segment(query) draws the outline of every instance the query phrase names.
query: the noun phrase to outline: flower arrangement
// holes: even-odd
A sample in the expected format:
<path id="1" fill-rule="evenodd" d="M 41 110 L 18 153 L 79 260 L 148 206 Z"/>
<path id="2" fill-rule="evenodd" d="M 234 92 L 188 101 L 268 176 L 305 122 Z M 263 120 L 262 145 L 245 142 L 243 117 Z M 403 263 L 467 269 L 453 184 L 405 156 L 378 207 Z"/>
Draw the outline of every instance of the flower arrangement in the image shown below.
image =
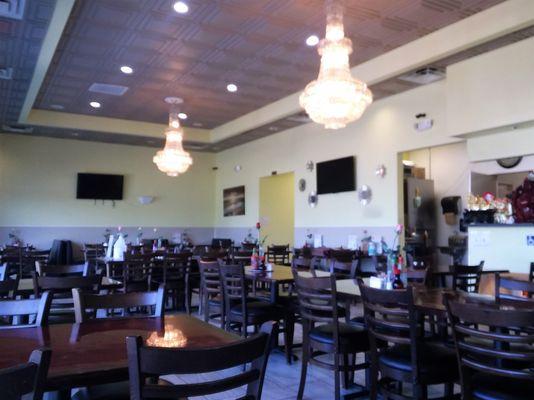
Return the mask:
<path id="1" fill-rule="evenodd" d="M 256 223 L 256 228 L 258 232 L 257 236 L 256 245 L 256 246 L 260 248 L 263 247 L 268 237 L 268 235 L 267 235 L 262 238 L 261 237 L 261 223 L 259 222 Z"/>
<path id="2" fill-rule="evenodd" d="M 17 246 L 18 246 L 22 245 L 22 241 L 19 236 L 19 232 L 17 230 L 13 228 L 8 235 L 12 245 Z"/>
<path id="3" fill-rule="evenodd" d="M 395 228 L 395 236 L 391 247 L 388 246 L 384 239 L 382 239 L 382 252 L 387 256 L 388 264 L 388 271 L 392 268 L 397 266 L 400 255 L 400 249 L 399 238 L 403 231 L 404 227 L 402 224 L 397 224 Z"/>
<path id="4" fill-rule="evenodd" d="M 142 244 L 143 230 L 143 228 L 142 227 L 138 227 L 137 230 L 137 244 L 140 245 Z"/>

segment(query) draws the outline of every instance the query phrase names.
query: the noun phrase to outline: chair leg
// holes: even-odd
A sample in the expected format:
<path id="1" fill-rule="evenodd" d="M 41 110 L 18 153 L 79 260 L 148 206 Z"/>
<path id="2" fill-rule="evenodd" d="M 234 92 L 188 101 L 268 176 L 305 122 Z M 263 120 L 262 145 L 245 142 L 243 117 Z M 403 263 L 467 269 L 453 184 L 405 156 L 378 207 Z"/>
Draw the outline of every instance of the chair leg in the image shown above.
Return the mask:
<path id="1" fill-rule="evenodd" d="M 369 390 L 370 394 L 369 399 L 372 400 L 377 400 L 378 390 L 378 367 L 376 361 L 372 356 L 371 365 L 369 369 Z"/>
<path id="2" fill-rule="evenodd" d="M 334 357 L 334 370 L 335 392 L 335 400 L 340 400 L 341 394 L 340 369 L 340 354 L 335 352 Z"/>
<path id="3" fill-rule="evenodd" d="M 425 385 L 415 384 L 414 383 L 413 389 L 413 393 L 414 399 L 421 400 L 427 400 L 427 388 Z"/>
<path id="4" fill-rule="evenodd" d="M 293 356 L 292 352 L 294 336 L 294 327 L 295 323 L 293 315 L 288 314 L 284 321 L 284 341 L 286 357 L 286 361 L 290 366 L 292 362 L 292 356 Z"/>
<path id="5" fill-rule="evenodd" d="M 343 387 L 344 389 L 348 389 L 349 383 L 349 369 L 348 371 L 349 363 L 349 354 L 347 353 L 343 353 L 342 358 L 343 356 L 343 365 L 342 363 L 343 371 Z"/>
<path id="6" fill-rule="evenodd" d="M 454 383 L 450 382 L 452 383 L 445 383 L 444 388 L 444 394 L 446 398 L 452 398 L 452 397 L 454 393 Z"/>
<path id="7" fill-rule="evenodd" d="M 307 335 L 308 335 L 307 330 L 303 325 L 303 336 L 302 351 L 301 370 L 301 374 L 298 393 L 297 400 L 302 400 L 304 392 L 305 385 L 307 373 L 307 369 L 310 355 L 310 350 Z"/>
<path id="8" fill-rule="evenodd" d="M 205 296 L 203 300 L 203 305 L 204 321 L 207 322 L 209 321 L 209 300 L 208 296 Z"/>

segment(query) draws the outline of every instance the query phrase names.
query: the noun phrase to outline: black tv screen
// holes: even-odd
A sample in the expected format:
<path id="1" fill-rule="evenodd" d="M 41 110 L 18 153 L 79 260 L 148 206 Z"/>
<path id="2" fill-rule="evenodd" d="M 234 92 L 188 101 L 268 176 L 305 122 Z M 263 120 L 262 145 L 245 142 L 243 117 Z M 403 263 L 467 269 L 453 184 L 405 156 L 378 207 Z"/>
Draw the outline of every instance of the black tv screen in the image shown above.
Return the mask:
<path id="1" fill-rule="evenodd" d="M 316 169 L 317 181 L 317 194 L 339 193 L 340 192 L 354 191 L 356 186 L 355 177 L 355 160 L 353 156 L 317 163 Z"/>
<path id="2" fill-rule="evenodd" d="M 121 175 L 98 174 L 84 173 L 78 173 L 77 184 L 77 199 L 113 200 L 123 200 L 123 176 Z"/>

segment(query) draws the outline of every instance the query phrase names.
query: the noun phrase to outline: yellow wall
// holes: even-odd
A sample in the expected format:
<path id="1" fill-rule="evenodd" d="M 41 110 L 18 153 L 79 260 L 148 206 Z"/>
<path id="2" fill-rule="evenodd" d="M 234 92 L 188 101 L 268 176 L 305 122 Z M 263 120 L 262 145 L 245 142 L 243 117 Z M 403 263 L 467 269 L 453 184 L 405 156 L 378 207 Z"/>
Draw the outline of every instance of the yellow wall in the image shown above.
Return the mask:
<path id="1" fill-rule="evenodd" d="M 279 245 L 286 244 L 293 246 L 294 240 L 294 173 L 286 173 L 286 174 L 264 177 L 260 178 L 260 195 L 259 200 L 260 220 L 262 223 L 261 237 L 267 236 L 266 245 L 277 244 Z"/>
<path id="2" fill-rule="evenodd" d="M 185 175 L 175 178 L 168 177 L 159 171 L 151 160 L 157 149 L 151 148 L 49 138 L 25 137 L 18 135 L 0 134 L 0 226 L 174 226 L 211 227 L 213 223 L 213 200 L 214 194 L 213 155 L 204 153 L 192 153 L 194 164 Z M 114 209 L 109 201 L 104 204 L 90 200 L 76 200 L 76 181 L 78 172 L 121 174 L 125 176 L 123 201 L 117 201 Z M 150 205 L 140 205 L 137 198 L 142 195 L 156 196 L 156 200 Z"/>

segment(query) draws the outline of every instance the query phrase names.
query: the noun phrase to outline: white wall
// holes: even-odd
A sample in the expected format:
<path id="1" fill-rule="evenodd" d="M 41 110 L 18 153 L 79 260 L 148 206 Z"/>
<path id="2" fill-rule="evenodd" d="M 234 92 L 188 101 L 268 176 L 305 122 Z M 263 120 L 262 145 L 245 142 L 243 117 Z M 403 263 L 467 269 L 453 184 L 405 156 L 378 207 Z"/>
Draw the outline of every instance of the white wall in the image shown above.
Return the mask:
<path id="1" fill-rule="evenodd" d="M 453 65 L 447 68 L 447 121 L 450 134 L 455 135 L 465 134 L 514 125 L 534 120 L 534 64 L 534 38 L 529 38 L 508 46 L 492 51 Z"/>
<path id="2" fill-rule="evenodd" d="M 360 120 L 339 131 L 327 131 L 317 124 L 308 124 L 219 153 L 216 158 L 217 164 L 215 198 L 215 226 L 226 233 L 234 229 L 252 227 L 258 217 L 258 200 L 259 178 L 268 175 L 275 170 L 279 173 L 295 171 L 295 183 L 302 177 L 307 180 L 307 190 L 303 193 L 297 191 L 295 197 L 295 227 L 305 229 L 354 227 L 360 235 L 363 228 L 371 227 L 391 229 L 398 221 L 397 153 L 407 150 L 459 141 L 447 135 L 445 123 L 445 82 L 439 82 L 378 101 L 371 106 Z M 315 171 L 311 173 L 306 170 L 306 161 L 317 162 L 355 154 L 357 161 L 357 185 L 367 184 L 373 189 L 373 201 L 365 208 L 358 203 L 356 192 L 325 195 L 320 196 L 318 206 L 312 210 L 307 203 L 308 193 L 316 188 Z M 246 215 L 238 217 L 222 217 L 222 189 L 242 184 L 246 185 L 247 206 Z M 423 133 L 416 132 L 413 127 L 415 115 L 424 112 L 434 119 L 434 128 Z M 382 179 L 375 176 L 375 168 L 382 163 L 387 167 L 387 176 Z M 239 163 L 243 169 L 237 174 L 233 167 Z M 346 239 L 337 244 L 346 245 Z M 302 243 L 297 237 L 295 244 Z"/>
<path id="3" fill-rule="evenodd" d="M 205 153 L 193 153 L 194 164 L 188 173 L 176 178 L 168 177 L 157 170 L 152 158 L 157 149 L 71 140 L 31 137 L 16 135 L 0 134 L 0 229 L 3 228 L 0 243 L 6 242 L 6 231 L 14 227 L 23 228 L 26 235 L 32 235 L 31 229 L 38 233 L 40 243 L 51 239 L 43 231 L 58 233 L 58 227 L 75 236 L 79 236 L 72 228 L 86 229 L 94 226 L 99 233 L 106 227 L 145 227 L 148 232 L 154 227 L 205 228 L 212 234 L 213 218 L 214 175 L 212 170 L 214 155 Z M 123 201 L 117 201 L 114 208 L 109 201 L 104 204 L 90 200 L 76 200 L 76 181 L 78 172 L 121 174 L 125 176 Z M 139 205 L 137 198 L 142 195 L 150 195 L 156 198 L 151 205 Z M 25 237 L 30 243 L 35 238 Z"/>

